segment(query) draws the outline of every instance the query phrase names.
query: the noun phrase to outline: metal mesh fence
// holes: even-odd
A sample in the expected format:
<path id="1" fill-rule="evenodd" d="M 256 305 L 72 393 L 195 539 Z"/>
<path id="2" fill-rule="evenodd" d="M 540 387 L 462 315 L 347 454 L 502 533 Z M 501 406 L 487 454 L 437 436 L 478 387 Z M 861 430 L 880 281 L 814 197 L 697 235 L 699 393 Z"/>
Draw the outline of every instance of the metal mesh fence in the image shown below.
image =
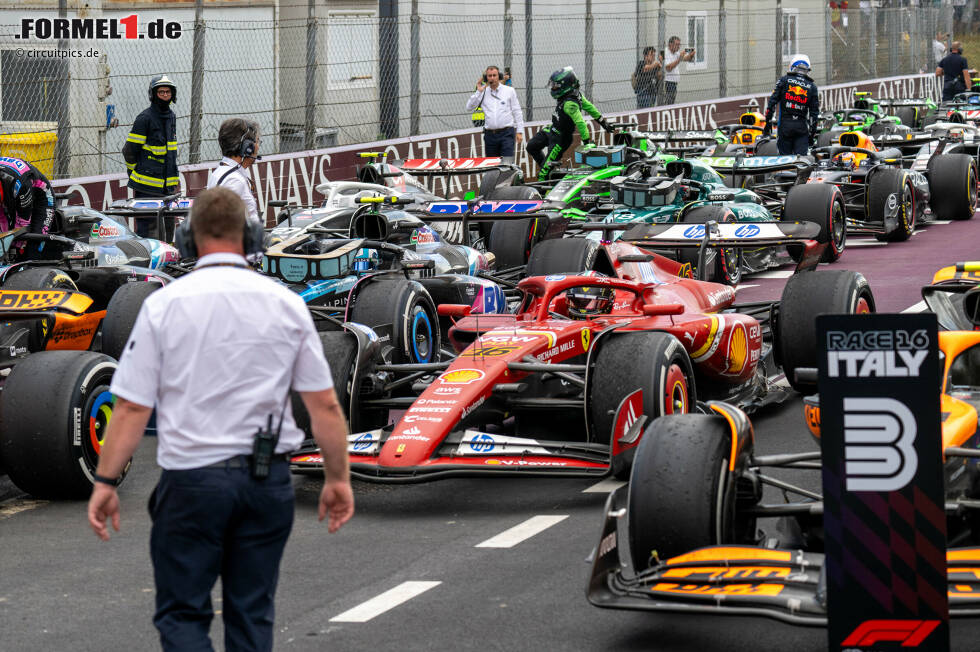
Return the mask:
<path id="1" fill-rule="evenodd" d="M 842 12 L 837 2 L 760 0 L 752 3 L 710 0 L 639 2 L 632 0 L 489 0 L 485 2 L 398 0 L 332 3 L 289 0 L 233 6 L 205 3 L 197 17 L 194 6 L 127 8 L 94 1 L 81 11 L 69 8 L 66 18 L 136 20 L 142 34 L 156 21 L 179 26 L 178 38 L 40 38 L 38 19 L 57 19 L 57 8 L 50 3 L 36 8 L 13 2 L 0 3 L 0 154 L 22 156 L 36 162 L 55 179 L 125 171 L 120 151 L 134 119 L 147 105 L 147 85 L 152 74 L 167 73 L 177 84 L 178 163 L 201 162 L 220 158 L 216 138 L 219 124 L 230 116 L 247 116 L 260 122 L 263 153 L 297 151 L 463 129 L 472 126 L 465 104 L 487 64 L 509 69 L 527 121 L 548 119 L 555 105 L 545 85 L 552 71 L 572 65 L 582 82 L 583 91 L 605 114 L 635 110 L 642 101 L 631 81 L 644 47 L 653 46 L 658 61 L 671 60 L 671 36 L 678 36 L 677 51 L 694 50 L 689 60 L 677 65 L 675 103 L 768 91 L 794 52 L 807 52 L 820 85 L 933 70 L 935 32 L 968 32 L 980 15 L 972 7 L 956 16 L 953 5 L 926 1 L 856 3 Z M 665 104 L 670 76 L 658 80 L 648 104 Z M 29 39 L 19 38 L 26 18 L 35 20 Z M 438 154 L 464 156 L 470 151 Z"/>

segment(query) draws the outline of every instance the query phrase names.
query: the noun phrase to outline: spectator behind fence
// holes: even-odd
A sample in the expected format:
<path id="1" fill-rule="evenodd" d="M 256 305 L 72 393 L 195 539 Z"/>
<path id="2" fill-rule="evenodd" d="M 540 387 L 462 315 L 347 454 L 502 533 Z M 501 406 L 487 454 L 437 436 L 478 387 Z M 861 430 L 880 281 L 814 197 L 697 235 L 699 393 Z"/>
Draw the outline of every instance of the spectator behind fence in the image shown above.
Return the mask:
<path id="1" fill-rule="evenodd" d="M 676 35 L 669 38 L 667 51 L 664 58 L 664 96 L 662 104 L 669 105 L 675 102 L 677 89 L 680 78 L 679 63 L 692 61 L 696 53 L 694 48 L 685 48 L 682 53 L 680 46 L 680 39 Z"/>
<path id="2" fill-rule="evenodd" d="M 637 109 L 649 108 L 655 104 L 663 74 L 663 61 L 657 54 L 656 47 L 648 46 L 643 49 L 643 59 L 639 60 L 631 78 L 631 83 L 637 98 Z"/>
<path id="3" fill-rule="evenodd" d="M 943 76 L 943 92 L 942 97 L 943 101 L 949 101 L 959 93 L 965 92 L 971 85 L 969 67 L 966 59 L 962 55 L 962 44 L 958 41 L 954 41 L 951 48 L 951 52 L 940 61 L 936 69 L 936 76 Z"/>
<path id="4" fill-rule="evenodd" d="M 96 472 L 87 515 L 92 530 L 103 540 L 109 539 L 108 520 L 117 532 L 120 525 L 119 477 L 138 446 L 155 405 L 157 418 L 157 463 L 164 469 L 147 505 L 152 519 L 150 550 L 156 587 L 156 609 L 153 621 L 165 651 L 211 650 L 212 588 L 221 576 L 225 650 L 272 650 L 274 630 L 274 599 L 282 553 L 293 523 L 294 503 L 287 453 L 298 448 L 305 437 L 293 419 L 290 394 L 297 391 L 309 414 L 313 437 L 323 453 L 325 480 L 319 497 L 318 518 L 329 516 L 329 532 L 336 532 L 355 512 L 349 477 L 346 423 L 315 326 L 303 300 L 288 288 L 249 269 L 244 256 L 261 250 L 262 230 L 249 226 L 243 201 L 230 190 L 221 187 L 203 191 L 195 200 L 190 219 L 179 227 L 176 240 L 183 257 L 200 257 L 194 271 L 150 295 L 141 308 L 111 384 L 115 404 Z"/>
<path id="5" fill-rule="evenodd" d="M 514 157 L 515 142 L 520 143 L 523 138 L 523 116 L 516 92 L 513 87 L 501 83 L 501 74 L 498 66 L 487 66 L 481 80 L 477 82 L 476 91 L 469 99 L 465 109 L 471 113 L 481 108 L 484 114 L 483 134 L 486 156 Z"/>
<path id="6" fill-rule="evenodd" d="M 208 189 L 218 186 L 226 187 L 236 193 L 244 202 L 250 219 L 261 221 L 258 214 L 258 207 L 256 190 L 250 169 L 254 162 L 260 158 L 258 154 L 260 142 L 259 126 L 257 122 L 240 118 L 229 118 L 221 124 L 218 134 L 218 143 L 223 157 L 220 163 L 209 175 L 207 185 Z"/>
<path id="7" fill-rule="evenodd" d="M 937 31 L 935 39 L 932 45 L 935 64 L 938 66 L 942 60 L 946 55 L 946 40 L 949 35 L 941 30 Z"/>

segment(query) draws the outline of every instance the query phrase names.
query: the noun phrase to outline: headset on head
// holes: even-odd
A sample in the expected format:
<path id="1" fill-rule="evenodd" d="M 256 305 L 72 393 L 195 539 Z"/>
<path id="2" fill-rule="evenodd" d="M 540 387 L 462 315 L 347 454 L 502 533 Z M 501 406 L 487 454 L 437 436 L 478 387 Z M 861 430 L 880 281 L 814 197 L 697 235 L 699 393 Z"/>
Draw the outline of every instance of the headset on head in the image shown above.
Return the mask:
<path id="1" fill-rule="evenodd" d="M 241 141 L 239 145 L 238 155 L 243 159 L 247 158 L 258 159 L 255 155 L 256 149 L 256 143 L 253 137 L 255 132 L 250 128 L 243 133 Z"/>
<path id="2" fill-rule="evenodd" d="M 262 223 L 258 220 L 252 220 L 246 216 L 243 228 L 243 249 L 246 256 L 253 256 L 264 252 L 264 231 Z M 175 231 L 175 244 L 181 258 L 198 258 L 198 253 L 191 226 L 193 209 L 191 215 L 180 224 Z"/>

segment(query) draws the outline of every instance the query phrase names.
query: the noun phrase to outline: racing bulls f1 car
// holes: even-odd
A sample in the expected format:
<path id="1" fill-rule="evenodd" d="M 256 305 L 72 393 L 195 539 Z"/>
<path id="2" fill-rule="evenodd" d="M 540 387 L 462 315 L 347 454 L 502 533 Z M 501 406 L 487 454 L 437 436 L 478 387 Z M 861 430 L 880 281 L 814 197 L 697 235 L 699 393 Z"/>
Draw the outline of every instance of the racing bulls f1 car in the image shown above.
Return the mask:
<path id="1" fill-rule="evenodd" d="M 765 470 L 776 467 L 819 470 L 820 452 L 755 457 L 751 424 L 743 412 L 725 403 L 711 403 L 703 414 L 667 417 L 654 422 L 639 445 L 629 486 L 613 491 L 606 504 L 604 524 L 595 556 L 587 596 L 598 607 L 691 613 L 765 616 L 798 625 L 827 625 L 826 582 L 823 549 L 823 496 L 767 475 Z M 946 516 L 949 548 L 946 552 L 950 617 L 976 617 L 980 608 L 980 520 L 978 516 L 978 410 L 980 406 L 980 332 L 940 332 L 939 343 L 943 355 L 941 397 Z M 782 518 L 774 545 L 759 546 L 756 519 L 768 517 Z M 980 290 L 974 289 L 965 294 L 963 316 L 980 327 Z M 760 503 L 762 484 L 773 486 L 800 499 L 772 505 Z M 819 437 L 819 402 L 806 398 L 807 425 Z"/>
<path id="2" fill-rule="evenodd" d="M 441 306 L 440 312 L 460 319 L 449 332 L 457 357 L 449 363 L 399 365 L 377 364 L 371 350 L 377 345 L 357 329 L 324 334 L 324 348 L 351 425 L 349 451 L 354 476 L 378 482 L 416 482 L 458 474 L 625 474 L 646 422 L 661 415 L 691 411 L 701 397 L 725 398 L 751 410 L 787 396 L 778 385 L 774 356 L 790 374 L 800 364 L 812 365 L 813 317 L 819 312 L 873 310 L 874 300 L 863 277 L 853 272 L 806 272 L 788 281 L 782 303 L 735 305 L 732 287 L 676 276 L 682 265 L 623 242 L 608 246 L 618 277 L 560 275 L 529 277 L 517 284 L 524 297 L 515 315 L 471 315 L 468 306 Z M 813 241 L 819 227 L 808 224 L 760 224 L 756 242 L 792 242 L 805 249 L 801 264 L 815 266 L 826 244 Z M 632 236 L 648 244 L 679 241 L 672 225 L 644 225 Z M 740 244 L 733 225 L 709 225 L 701 247 Z M 319 472 L 320 455 L 311 441 L 291 459 L 294 471 Z"/>

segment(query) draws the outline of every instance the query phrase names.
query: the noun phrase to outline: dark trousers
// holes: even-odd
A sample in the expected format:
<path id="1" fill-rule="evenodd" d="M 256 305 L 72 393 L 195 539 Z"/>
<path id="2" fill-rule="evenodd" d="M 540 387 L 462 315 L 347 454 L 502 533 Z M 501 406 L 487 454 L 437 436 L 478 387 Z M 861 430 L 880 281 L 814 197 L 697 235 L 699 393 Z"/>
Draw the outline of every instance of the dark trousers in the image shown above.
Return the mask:
<path id="1" fill-rule="evenodd" d="M 943 87 L 942 100 L 944 102 L 952 100 L 957 94 L 966 92 L 966 85 L 960 76 L 952 79 L 945 79 Z"/>
<path id="2" fill-rule="evenodd" d="M 485 146 L 485 156 L 498 156 L 503 157 L 505 156 L 514 157 L 515 145 L 516 128 L 512 127 L 506 129 L 495 131 L 485 130 L 483 135 Z"/>
<path id="3" fill-rule="evenodd" d="M 571 143 L 573 135 L 556 133 L 552 126 L 538 131 L 535 135 L 527 144 L 525 148 L 528 153 L 540 167 L 558 161 Z"/>
<path id="4" fill-rule="evenodd" d="M 664 90 L 663 101 L 660 103 L 664 105 L 669 105 L 675 102 L 677 87 L 677 82 L 665 81 L 664 84 Z"/>
<path id="5" fill-rule="evenodd" d="M 268 479 L 259 481 L 252 478 L 247 467 L 231 468 L 208 468 L 179 471 L 164 471 L 150 499 L 149 509 L 152 520 L 150 550 L 157 590 L 154 623 L 159 631 L 163 651 L 212 651 L 209 630 L 213 614 L 211 591 L 218 576 L 222 579 L 225 648 L 229 651 L 271 650 L 273 643 L 274 598 L 281 556 L 293 523 L 294 497 L 287 462 L 273 462 Z"/>
<path id="6" fill-rule="evenodd" d="M 809 141 L 809 133 L 806 126 L 795 121 L 786 121 L 778 124 L 778 130 L 777 147 L 780 154 L 785 155 L 805 155 L 808 153 Z"/>

